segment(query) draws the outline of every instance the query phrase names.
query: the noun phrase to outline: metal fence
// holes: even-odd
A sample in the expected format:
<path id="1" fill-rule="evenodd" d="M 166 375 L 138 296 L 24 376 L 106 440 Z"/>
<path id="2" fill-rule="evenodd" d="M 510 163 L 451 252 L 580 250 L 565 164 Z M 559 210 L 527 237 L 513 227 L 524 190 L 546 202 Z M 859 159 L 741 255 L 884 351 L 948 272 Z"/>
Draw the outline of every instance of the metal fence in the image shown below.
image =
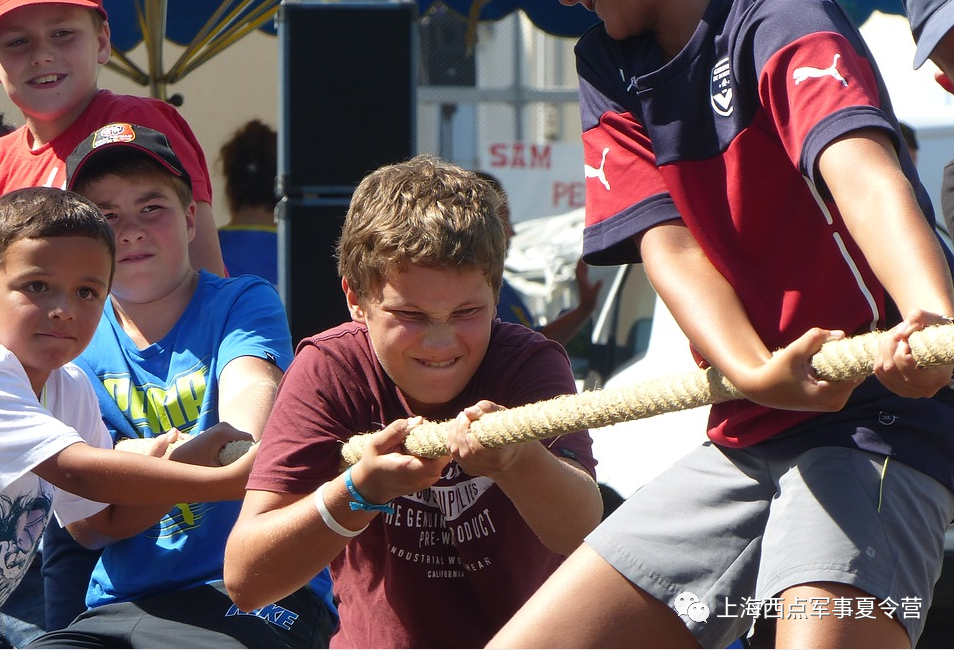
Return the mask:
<path id="1" fill-rule="evenodd" d="M 495 142 L 578 142 L 580 134 L 577 81 L 572 49 L 576 39 L 551 36 L 534 26 L 522 12 L 515 12 L 503 20 L 471 26 L 467 19 L 438 4 L 419 20 L 418 151 L 434 153 L 468 168 L 479 168 L 489 145 Z"/>

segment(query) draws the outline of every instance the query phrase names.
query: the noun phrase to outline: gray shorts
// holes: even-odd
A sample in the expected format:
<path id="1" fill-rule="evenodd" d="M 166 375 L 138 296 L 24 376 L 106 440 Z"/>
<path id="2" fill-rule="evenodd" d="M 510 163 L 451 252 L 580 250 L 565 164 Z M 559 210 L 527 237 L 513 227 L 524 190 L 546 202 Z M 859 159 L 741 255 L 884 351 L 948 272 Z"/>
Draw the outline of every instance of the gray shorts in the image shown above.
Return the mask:
<path id="1" fill-rule="evenodd" d="M 703 647 L 723 648 L 746 634 L 757 614 L 767 610 L 775 618 L 868 617 L 883 611 L 893 614 L 905 627 L 914 646 L 921 633 L 941 569 L 945 530 L 954 517 L 954 496 L 944 485 L 911 467 L 868 452 L 842 447 L 816 448 L 787 460 L 769 460 L 742 449 L 725 449 L 706 443 L 635 493 L 585 540 L 590 546 L 626 578 L 677 611 Z M 790 604 L 789 611 L 772 611 L 773 599 L 790 586 L 818 582 L 849 584 L 874 597 Z"/>

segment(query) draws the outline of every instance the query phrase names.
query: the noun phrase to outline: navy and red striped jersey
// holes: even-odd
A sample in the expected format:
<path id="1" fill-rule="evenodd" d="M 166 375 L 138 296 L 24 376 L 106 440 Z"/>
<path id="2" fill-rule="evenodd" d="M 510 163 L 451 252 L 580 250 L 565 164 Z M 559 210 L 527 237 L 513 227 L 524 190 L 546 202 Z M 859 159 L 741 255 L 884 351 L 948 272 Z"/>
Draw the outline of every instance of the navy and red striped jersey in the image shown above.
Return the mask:
<path id="1" fill-rule="evenodd" d="M 822 150 L 836 139 L 857 129 L 876 128 L 890 133 L 928 221 L 935 222 L 929 198 L 902 143 L 886 88 L 858 30 L 833 0 L 711 0 L 703 19 L 685 48 L 668 62 L 650 32 L 621 42 L 608 37 L 601 23 L 587 32 L 576 46 L 587 187 L 584 260 L 595 265 L 640 262 L 634 236 L 661 222 L 682 218 L 715 267 L 732 285 L 768 349 L 783 347 L 813 327 L 840 329 L 852 334 L 893 325 L 901 317 L 854 241 L 815 166 Z M 712 407 L 709 437 L 722 444 L 746 447 L 812 418 L 814 414 L 773 410 L 742 401 Z"/>

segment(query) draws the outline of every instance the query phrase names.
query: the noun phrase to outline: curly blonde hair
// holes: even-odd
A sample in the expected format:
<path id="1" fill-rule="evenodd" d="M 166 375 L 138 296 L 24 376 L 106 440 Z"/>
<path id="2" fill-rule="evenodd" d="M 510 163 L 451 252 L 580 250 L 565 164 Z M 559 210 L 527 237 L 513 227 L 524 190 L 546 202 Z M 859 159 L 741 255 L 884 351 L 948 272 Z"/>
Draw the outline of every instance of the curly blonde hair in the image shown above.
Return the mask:
<path id="1" fill-rule="evenodd" d="M 491 185 L 473 173 L 426 153 L 403 162 L 381 167 L 364 178 L 354 192 L 337 247 L 338 272 L 361 299 L 381 289 L 391 273 L 406 269 L 410 263 L 432 268 L 477 269 L 483 272 L 496 296 L 502 283 L 504 265 L 509 239 L 505 225 L 500 216 L 501 196 Z"/>

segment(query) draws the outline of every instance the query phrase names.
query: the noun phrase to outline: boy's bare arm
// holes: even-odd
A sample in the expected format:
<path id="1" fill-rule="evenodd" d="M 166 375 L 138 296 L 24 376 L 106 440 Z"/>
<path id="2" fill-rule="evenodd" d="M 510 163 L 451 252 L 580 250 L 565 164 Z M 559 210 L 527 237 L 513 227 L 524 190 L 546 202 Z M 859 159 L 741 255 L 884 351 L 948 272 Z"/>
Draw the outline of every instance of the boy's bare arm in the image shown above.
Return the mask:
<path id="1" fill-rule="evenodd" d="M 318 512 L 315 493 L 299 495 L 250 490 L 246 495 L 239 518 L 229 537 L 225 552 L 224 579 L 229 595 L 240 609 L 249 611 L 289 595 L 306 583 L 331 562 L 351 540 L 329 527 Z M 361 459 L 352 469 L 352 478 L 359 492 L 371 503 L 386 503 L 395 497 L 415 492 L 431 485 L 437 480 L 448 458 L 421 459 L 402 452 L 402 444 L 410 429 L 406 420 L 397 420 L 369 440 Z M 348 531 L 360 531 L 381 513 L 350 509 L 351 498 L 341 475 L 326 483 L 322 491 L 324 506 L 337 525 Z M 282 560 L 276 563 L 274 553 L 282 553 Z"/>
<path id="2" fill-rule="evenodd" d="M 67 525 L 68 530 L 77 541 L 88 548 L 101 548 L 144 531 L 157 522 L 173 507 L 173 501 L 160 504 L 136 505 L 110 505 L 91 517 Z M 222 448 L 231 441 L 248 439 L 247 434 L 226 427 L 196 437 L 176 446 L 168 455 L 169 466 L 184 463 L 200 466 L 215 467 L 220 466 L 219 458 Z M 233 468 L 236 474 L 248 475 L 257 449 L 253 449 L 236 461 L 240 466 Z M 227 492 L 235 487 L 235 481 L 227 477 L 218 477 L 229 481 L 229 486 L 222 491 Z M 214 483 L 210 483 L 204 487 L 203 495 L 216 490 Z M 153 455 L 163 456 L 164 448 L 160 444 Z"/>
<path id="3" fill-rule="evenodd" d="M 220 246 L 211 204 L 206 202 L 197 202 L 195 225 L 195 236 L 189 246 L 190 260 L 193 267 L 198 270 L 203 269 L 220 276 L 225 276 L 226 272 Z"/>
<path id="4" fill-rule="evenodd" d="M 174 451 L 170 459 L 196 464 L 206 464 L 209 458 L 216 458 L 222 444 L 244 432 L 258 440 L 274 399 L 282 373 L 276 366 L 262 359 L 251 357 L 239 357 L 228 364 L 221 373 L 219 391 L 221 422 Z M 70 525 L 70 532 L 82 544 L 91 548 L 99 548 L 139 533 L 155 523 L 177 502 L 200 502 L 242 499 L 245 494 L 245 483 L 254 459 L 254 450 L 231 465 L 228 474 L 211 475 L 194 489 L 184 485 L 174 498 L 157 501 L 153 499 L 155 486 L 150 478 L 142 476 L 139 491 L 133 490 L 131 494 L 141 496 L 136 499 L 108 507 L 93 517 Z M 183 463 L 173 462 L 168 464 L 170 473 L 180 474 Z M 209 455 L 201 453 L 202 449 L 210 446 L 215 447 Z M 95 498 L 95 500 L 116 503 L 118 499 Z M 59 486 L 82 496 L 88 495 L 66 487 Z M 141 485 L 149 485 L 149 490 L 143 490 Z"/>
<path id="5" fill-rule="evenodd" d="M 160 520 L 173 506 L 172 502 L 164 505 L 135 506 L 123 505 L 114 505 L 108 506 L 96 514 L 66 525 L 68 532 L 84 547 L 92 549 L 101 549 L 120 540 L 129 538 L 147 529 Z"/>
<path id="6" fill-rule="evenodd" d="M 530 527 L 547 547 L 557 553 L 568 555 L 582 543 L 585 536 L 599 524 L 602 513 L 602 500 L 596 483 L 579 463 L 556 458 L 538 440 L 494 449 L 483 447 L 469 431 L 470 424 L 485 414 L 501 408 L 486 400 L 466 409 L 449 425 L 448 448 L 452 456 L 472 476 L 487 476 L 493 479 L 510 499 Z"/>
<path id="7" fill-rule="evenodd" d="M 243 490 L 251 460 L 244 458 L 226 467 L 204 467 L 121 451 L 92 447 L 84 443 L 75 443 L 35 467 L 34 473 L 59 488 L 88 499 L 105 503 L 132 505 L 166 505 L 179 502 L 227 500 L 232 495 Z"/>
<path id="8" fill-rule="evenodd" d="M 768 350 L 752 325 L 734 289 L 710 262 L 682 221 L 669 221 L 645 231 L 640 241 L 640 250 L 649 279 L 693 345 L 712 366 L 718 369 L 752 401 L 775 408 L 820 411 L 835 411 L 841 408 L 858 382 L 825 382 L 813 377 L 810 360 L 826 340 L 843 336 L 843 333 L 814 328 L 775 355 Z"/>
<path id="9" fill-rule="evenodd" d="M 915 308 L 951 316 L 954 309 L 954 289 L 948 267 L 938 240 L 923 216 L 910 183 L 901 171 L 893 145 L 887 133 L 879 129 L 868 129 L 852 132 L 829 145 L 819 157 L 819 169 L 852 236 L 864 253 L 868 262 L 904 315 Z"/>
<path id="10" fill-rule="evenodd" d="M 158 522 L 172 509 L 174 502 L 170 501 L 163 504 L 153 505 L 110 505 L 91 517 L 71 523 L 66 526 L 72 536 L 85 547 L 94 549 L 103 548 L 120 540 L 129 538 L 146 530 Z M 244 465 L 246 469 L 233 468 L 238 475 L 247 476 L 255 455 L 255 448 L 236 462 Z M 233 485 L 227 492 L 240 486 L 244 495 L 244 479 L 238 482 L 230 481 Z M 211 482 L 201 488 L 203 500 L 210 491 Z M 181 503 L 200 501 L 201 499 L 176 500 Z M 182 464 L 172 459 L 165 461 L 170 465 Z"/>
<path id="11" fill-rule="evenodd" d="M 275 364 L 257 357 L 243 356 L 232 360 L 225 367 L 220 375 L 218 408 L 220 422 L 226 422 L 239 430 L 249 434 L 256 440 L 260 439 L 267 419 L 275 400 L 283 373 Z"/>
<path id="12" fill-rule="evenodd" d="M 237 606 L 244 611 L 250 611 L 291 594 L 324 569 L 344 548 L 351 539 L 336 534 L 323 525 L 316 508 L 314 494 L 298 495 L 249 490 L 243 502 L 241 513 L 228 538 L 224 566 L 224 582 L 230 596 Z M 372 519 L 371 513 L 355 512 L 349 517 L 344 508 L 335 508 L 336 518 L 343 527 L 359 531 Z M 327 487 L 325 493 L 329 509 L 333 507 Z M 278 553 L 282 560 L 275 561 Z"/>
<path id="13" fill-rule="evenodd" d="M 905 322 L 880 339 L 876 352 L 875 373 L 888 388 L 901 395 L 911 397 L 931 396 L 949 383 L 953 368 L 949 366 L 917 367 L 907 343 L 907 336 L 925 326 L 945 322 L 944 316 L 954 315 L 954 289 L 948 265 L 936 236 L 927 223 L 916 200 L 912 186 L 902 172 L 892 143 L 887 133 L 878 129 L 866 129 L 850 133 L 829 145 L 821 154 L 818 165 L 849 230 L 874 271 L 905 318 Z"/>

